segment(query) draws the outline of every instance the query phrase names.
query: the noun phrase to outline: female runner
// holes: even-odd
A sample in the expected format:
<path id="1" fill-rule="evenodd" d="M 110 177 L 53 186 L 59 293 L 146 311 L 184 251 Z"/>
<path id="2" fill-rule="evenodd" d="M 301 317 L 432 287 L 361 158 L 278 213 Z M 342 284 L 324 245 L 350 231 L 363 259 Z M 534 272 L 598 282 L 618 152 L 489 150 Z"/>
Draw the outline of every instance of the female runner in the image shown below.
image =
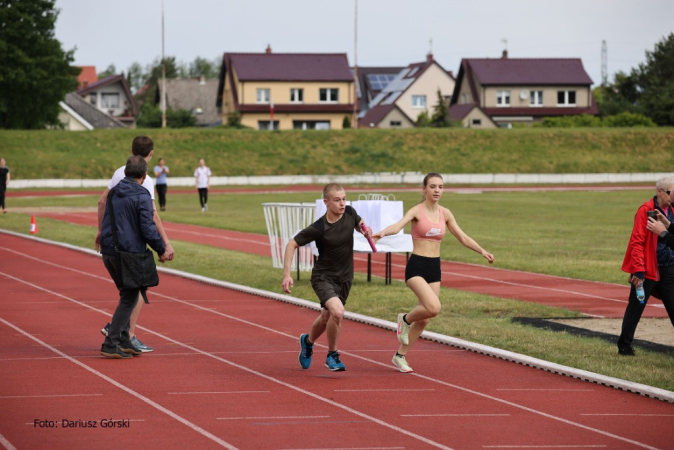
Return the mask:
<path id="1" fill-rule="evenodd" d="M 418 298 L 418 305 L 408 313 L 398 315 L 397 337 L 401 345 L 391 361 L 402 372 L 414 372 L 406 360 L 406 355 L 432 318 L 439 314 L 441 307 L 439 298 L 441 279 L 440 245 L 445 233 L 445 225 L 462 245 L 480 254 L 492 264 L 494 260 L 494 256 L 482 248 L 461 230 L 450 210 L 438 204 L 443 192 L 443 179 L 439 173 L 428 173 L 423 180 L 423 195 L 421 203 L 411 208 L 400 221 L 371 236 L 375 242 L 387 236 L 394 235 L 404 228 L 407 223 L 412 222 L 411 234 L 413 241 L 413 252 L 407 264 L 405 272 L 405 282 Z"/>

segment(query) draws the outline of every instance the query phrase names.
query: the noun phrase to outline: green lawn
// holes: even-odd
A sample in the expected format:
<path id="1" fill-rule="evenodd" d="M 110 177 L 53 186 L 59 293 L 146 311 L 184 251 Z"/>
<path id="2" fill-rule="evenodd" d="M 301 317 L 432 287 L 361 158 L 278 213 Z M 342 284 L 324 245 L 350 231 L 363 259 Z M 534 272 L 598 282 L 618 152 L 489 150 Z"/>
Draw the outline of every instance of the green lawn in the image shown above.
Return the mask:
<path id="1" fill-rule="evenodd" d="M 129 154 L 132 140 L 138 134 L 148 134 L 155 142 L 155 156 L 165 158 L 173 176 L 192 176 L 199 158 L 205 158 L 215 176 L 323 174 L 359 174 L 363 172 L 406 172 L 410 171 L 452 173 L 554 173 L 659 172 L 674 165 L 674 128 L 584 129 L 518 129 L 506 130 L 440 129 L 299 131 L 265 132 L 221 128 L 207 129 L 194 129 L 98 130 L 80 133 L 50 130 L 36 131 L 0 130 L 0 151 L 16 179 L 59 178 L 108 178 Z"/>
<path id="2" fill-rule="evenodd" d="M 528 355 L 560 364 L 674 391 L 674 380 L 671 376 L 674 366 L 674 356 L 650 352 L 640 349 L 638 358 L 618 357 L 615 346 L 599 339 L 585 338 L 526 326 L 512 322 L 511 317 L 577 317 L 577 313 L 533 303 L 497 298 L 473 293 L 441 288 L 442 313 L 427 327 L 432 331 Z M 178 257 L 166 266 L 176 269 L 280 293 L 282 273 L 281 269 L 271 269 L 270 258 L 177 241 L 173 243 Z M 393 321 L 398 312 L 411 308 L 416 302 L 414 295 L 401 281 L 394 281 L 392 285 L 386 287 L 382 278 L 375 278 L 368 284 L 364 274 L 356 274 L 347 309 L 354 312 Z M 73 225 L 52 219 L 42 218 L 39 224 L 41 237 L 90 248 L 95 235 L 95 228 Z M 26 233 L 28 216 L 23 214 L 9 214 L 0 218 L 0 227 Z M 313 301 L 317 301 L 306 276 L 293 287 L 293 296 Z"/>

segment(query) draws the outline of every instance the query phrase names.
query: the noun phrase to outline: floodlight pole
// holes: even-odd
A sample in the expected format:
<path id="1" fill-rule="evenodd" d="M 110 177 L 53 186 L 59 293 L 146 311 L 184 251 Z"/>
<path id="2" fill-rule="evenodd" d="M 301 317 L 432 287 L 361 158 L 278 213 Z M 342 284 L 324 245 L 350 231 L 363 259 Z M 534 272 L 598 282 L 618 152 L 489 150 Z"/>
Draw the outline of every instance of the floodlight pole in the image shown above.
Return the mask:
<path id="1" fill-rule="evenodd" d="M 354 27 L 354 93 L 354 103 L 353 107 L 352 128 L 358 128 L 358 111 L 357 107 L 358 103 L 357 91 L 358 75 L 357 58 L 358 18 L 357 20 L 358 12 L 358 0 L 355 0 Z"/>
<path id="2" fill-rule="evenodd" d="M 166 119 L 166 89 L 165 66 L 165 55 L 164 32 L 164 0 L 162 0 L 162 77 L 161 100 L 162 122 L 162 128 L 166 128 L 167 124 Z"/>

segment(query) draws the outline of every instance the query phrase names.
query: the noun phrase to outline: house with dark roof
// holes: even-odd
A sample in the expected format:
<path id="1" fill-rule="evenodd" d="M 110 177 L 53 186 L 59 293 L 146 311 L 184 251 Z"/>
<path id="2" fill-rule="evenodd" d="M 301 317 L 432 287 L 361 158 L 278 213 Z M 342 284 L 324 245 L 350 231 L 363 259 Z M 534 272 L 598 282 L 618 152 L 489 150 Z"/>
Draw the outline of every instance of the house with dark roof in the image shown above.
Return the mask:
<path id="1" fill-rule="evenodd" d="M 96 81 L 80 88 L 75 92 L 88 102 L 103 112 L 115 118 L 123 123 L 128 127 L 135 128 L 136 118 L 139 112 L 137 104 L 132 95 L 127 82 L 123 74 L 112 75 Z"/>
<path id="2" fill-rule="evenodd" d="M 545 117 L 585 114 L 595 115 L 599 112 L 591 90 L 592 81 L 579 58 L 551 59 L 508 58 L 506 50 L 501 58 L 463 59 L 459 71 L 455 88 L 450 104 L 450 113 L 454 119 L 470 122 L 475 127 L 492 127 L 491 123 L 473 121 L 482 121 L 484 115 L 490 117 L 493 122 L 501 127 L 509 127 L 516 122 L 530 124 L 541 120 Z M 465 113 L 467 107 L 457 108 L 457 105 L 470 105 L 474 105 L 466 115 L 459 119 L 457 113 Z"/>
<path id="3" fill-rule="evenodd" d="M 359 116 L 369 109 L 369 104 L 405 67 L 362 67 L 358 66 L 355 71 L 352 67 L 352 72 L 357 72 L 356 88 L 357 94 Z"/>
<path id="4" fill-rule="evenodd" d="M 166 79 L 166 100 L 168 108 L 187 110 L 195 117 L 197 125 L 208 127 L 222 124 L 222 116 L 218 112 L 216 106 L 217 92 L 219 83 L 219 79 L 207 79 L 203 76 L 199 77 L 186 79 Z M 155 104 L 160 105 L 162 83 L 160 81 L 155 97 Z"/>
<path id="5" fill-rule="evenodd" d="M 58 118 L 65 130 L 76 131 L 91 130 L 99 128 L 126 128 L 125 124 L 105 112 L 101 111 L 96 107 L 75 92 L 71 92 L 66 95 L 63 101 L 59 102 L 61 109 Z"/>
<path id="6" fill-rule="evenodd" d="M 377 128 L 408 128 L 414 126 L 419 115 L 424 112 L 430 116 L 437 101 L 437 91 L 441 92 L 442 101 L 449 102 L 449 98 L 454 89 L 455 81 L 450 72 L 446 71 L 438 62 L 434 60 L 432 54 L 428 54 L 425 62 L 411 64 L 399 72 L 380 92 L 369 104 L 367 112 L 359 118 L 359 127 Z"/>
<path id="7" fill-rule="evenodd" d="M 240 113 L 242 125 L 261 130 L 272 129 L 342 129 L 344 118 L 353 121 L 355 97 L 353 76 L 345 54 L 273 53 L 268 46 L 266 53 L 224 53 L 216 105 L 222 116 L 223 123 L 227 123 L 229 115 L 235 112 Z"/>

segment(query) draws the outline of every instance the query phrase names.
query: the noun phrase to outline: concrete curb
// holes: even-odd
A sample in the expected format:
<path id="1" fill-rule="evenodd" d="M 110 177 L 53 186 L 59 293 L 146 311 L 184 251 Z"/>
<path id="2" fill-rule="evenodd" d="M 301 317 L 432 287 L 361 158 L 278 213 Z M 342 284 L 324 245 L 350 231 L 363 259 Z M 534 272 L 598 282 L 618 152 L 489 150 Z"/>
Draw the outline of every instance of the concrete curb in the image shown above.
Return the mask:
<path id="1" fill-rule="evenodd" d="M 674 404 L 674 392 L 570 367 L 512 352 L 432 332 L 424 331 L 421 338 L 458 348 L 520 364 L 530 367 L 633 393 Z M 158 272 L 165 273 L 208 284 L 276 300 L 302 307 L 319 311 L 321 306 L 316 303 L 290 296 L 214 279 L 173 269 L 158 267 Z M 100 257 L 98 253 L 93 250 L 1 229 L 1 233 L 36 241 L 65 248 Z M 397 327 L 396 323 L 351 312 L 345 312 L 346 319 L 394 331 Z"/>
<path id="2" fill-rule="evenodd" d="M 586 184 L 613 183 L 644 183 L 653 184 L 661 177 L 671 175 L 670 173 L 590 173 L 546 174 L 507 173 L 499 174 L 442 174 L 446 184 Z M 365 173 L 358 175 L 294 175 L 272 176 L 215 176 L 211 178 L 211 186 L 255 186 L 278 185 L 322 185 L 334 182 L 342 184 L 404 184 L 421 185 L 424 175 L 418 172 L 388 173 Z M 9 189 L 40 188 L 106 188 L 110 179 L 13 179 L 8 186 Z M 194 187 L 194 177 L 169 177 L 168 184 L 173 187 L 186 186 Z"/>

